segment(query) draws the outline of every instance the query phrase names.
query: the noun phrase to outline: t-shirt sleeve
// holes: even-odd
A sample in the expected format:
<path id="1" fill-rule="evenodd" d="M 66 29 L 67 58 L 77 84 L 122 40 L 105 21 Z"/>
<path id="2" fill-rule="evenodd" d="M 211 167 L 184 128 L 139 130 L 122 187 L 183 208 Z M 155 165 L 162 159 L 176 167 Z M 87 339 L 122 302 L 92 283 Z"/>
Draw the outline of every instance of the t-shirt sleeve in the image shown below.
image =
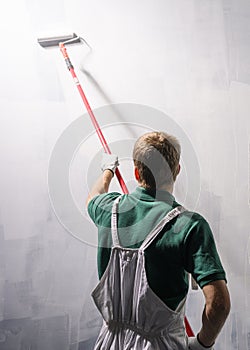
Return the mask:
<path id="1" fill-rule="evenodd" d="M 199 217 L 199 219 L 193 224 L 185 238 L 184 244 L 185 254 L 185 268 L 194 278 L 201 288 L 207 284 L 213 281 L 218 280 L 226 280 L 226 275 L 221 262 L 216 246 L 212 232 L 209 225 L 203 217 Z"/>
<path id="2" fill-rule="evenodd" d="M 99 195 L 96 196 L 91 199 L 88 205 L 88 213 L 90 217 L 95 224 L 96 226 L 100 226 L 105 225 L 106 221 L 110 227 L 110 217 L 114 200 L 119 196 L 120 196 L 120 193 L 116 192 L 109 192 L 111 193 L 106 193 Z"/>

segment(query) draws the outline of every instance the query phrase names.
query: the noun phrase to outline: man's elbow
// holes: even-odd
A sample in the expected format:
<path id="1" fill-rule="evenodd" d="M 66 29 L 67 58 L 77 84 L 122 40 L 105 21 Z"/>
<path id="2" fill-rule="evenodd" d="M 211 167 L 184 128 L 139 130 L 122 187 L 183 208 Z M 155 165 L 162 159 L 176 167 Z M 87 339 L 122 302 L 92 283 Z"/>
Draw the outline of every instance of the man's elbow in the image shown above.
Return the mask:
<path id="1" fill-rule="evenodd" d="M 89 193 L 87 198 L 85 202 L 85 205 L 87 209 L 90 202 L 92 199 L 93 198 L 97 195 L 96 194 L 94 195 L 91 193 Z"/>
<path id="2" fill-rule="evenodd" d="M 216 315 L 217 318 L 218 316 L 222 319 L 226 320 L 230 312 L 231 306 L 230 300 L 228 299 L 217 302 L 219 301 L 217 301 L 211 304 L 207 309 L 207 313 L 210 314 L 210 318 L 212 315 L 212 317 Z"/>
<path id="3" fill-rule="evenodd" d="M 219 319 L 224 322 L 227 318 L 230 312 L 231 306 L 230 298 L 229 294 L 227 290 L 224 290 L 222 294 L 218 294 L 206 305 L 207 307 L 207 314 L 211 321 L 214 319 Z"/>
<path id="4" fill-rule="evenodd" d="M 231 305 L 230 298 L 228 295 L 228 298 L 225 300 L 224 301 L 220 307 L 222 313 L 227 317 L 229 314 L 231 309 Z"/>
<path id="5" fill-rule="evenodd" d="M 208 285 L 203 288 L 203 291 L 205 295 L 206 299 L 206 310 L 208 318 L 211 320 L 218 317 L 223 320 L 224 319 L 225 320 L 230 312 L 231 306 L 229 291 L 228 290 L 225 281 L 215 281 Z"/>

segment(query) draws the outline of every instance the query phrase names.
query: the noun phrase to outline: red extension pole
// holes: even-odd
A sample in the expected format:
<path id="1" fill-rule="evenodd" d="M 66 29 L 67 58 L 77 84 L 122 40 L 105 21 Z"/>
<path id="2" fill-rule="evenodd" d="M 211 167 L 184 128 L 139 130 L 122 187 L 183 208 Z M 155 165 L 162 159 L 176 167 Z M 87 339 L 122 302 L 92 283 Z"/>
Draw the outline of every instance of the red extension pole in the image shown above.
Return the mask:
<path id="1" fill-rule="evenodd" d="M 73 66 L 68 55 L 66 48 L 64 45 L 64 43 L 60 43 L 59 46 L 66 63 L 67 66 L 71 74 L 79 92 L 86 108 L 89 115 L 96 131 L 102 145 L 106 153 L 111 154 L 110 148 L 109 147 L 102 132 L 93 112 L 91 108 L 84 92 L 78 79 Z M 117 168 L 115 172 L 123 193 L 128 194 L 129 192 L 125 183 L 122 177 L 118 168 Z M 185 321 L 186 332 L 189 337 L 194 335 L 193 331 L 186 317 L 185 317 L 184 321 Z"/>
<path id="2" fill-rule="evenodd" d="M 63 43 L 60 43 L 59 46 L 64 58 L 68 68 L 71 74 L 79 92 L 86 108 L 89 115 L 96 131 L 102 145 L 106 153 L 111 154 L 110 148 L 109 147 L 106 141 L 98 123 L 93 112 L 91 108 L 84 92 L 82 88 L 74 70 L 74 68 L 70 60 L 66 49 Z M 126 185 L 124 181 L 118 168 L 117 168 L 115 172 L 116 175 L 119 183 L 123 192 L 123 193 L 127 194 L 129 193 Z"/>

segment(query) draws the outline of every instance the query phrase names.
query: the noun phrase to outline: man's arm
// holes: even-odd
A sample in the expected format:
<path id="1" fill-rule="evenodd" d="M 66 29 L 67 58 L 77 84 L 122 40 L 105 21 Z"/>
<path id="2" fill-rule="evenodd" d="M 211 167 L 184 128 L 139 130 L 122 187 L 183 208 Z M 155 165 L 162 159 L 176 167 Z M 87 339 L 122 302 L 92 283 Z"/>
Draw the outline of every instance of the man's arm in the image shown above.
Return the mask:
<path id="1" fill-rule="evenodd" d="M 202 318 L 202 326 L 200 331 L 196 337 L 192 337 L 188 339 L 188 348 L 191 350 L 196 350 L 213 349 L 213 345 L 223 326 L 226 320 L 230 310 L 230 298 L 226 283 L 224 280 L 219 280 L 210 283 L 204 286 L 202 290 L 205 297 L 205 307 L 203 311 Z"/>
<path id="2" fill-rule="evenodd" d="M 213 346 L 217 337 L 219 334 L 225 322 L 230 310 L 230 298 L 226 283 L 224 280 L 218 280 L 208 284 L 203 287 L 203 293 L 205 297 L 205 307 L 202 316 L 202 326 L 200 331 L 196 337 L 188 338 L 188 348 L 191 350 L 213 350 Z"/>
<path id="3" fill-rule="evenodd" d="M 198 335 L 198 339 L 205 347 L 210 346 L 214 343 L 224 324 L 226 320 L 230 310 L 230 298 L 227 286 L 225 280 L 219 280 L 210 283 L 204 286 L 202 290 L 205 297 L 205 306 L 202 317 L 202 327 Z"/>
<path id="4" fill-rule="evenodd" d="M 91 199 L 95 196 L 108 192 L 110 183 L 114 175 L 116 169 L 119 164 L 117 155 L 104 153 L 102 157 L 101 168 L 103 172 L 102 174 L 97 180 L 90 191 L 86 201 L 86 205 L 87 207 Z"/>
<path id="5" fill-rule="evenodd" d="M 91 199 L 97 195 L 104 194 L 102 193 L 107 193 L 112 179 L 114 175 L 114 174 L 111 170 L 107 169 L 105 170 L 104 170 L 102 174 L 97 180 L 90 191 L 86 201 L 86 205 L 87 207 Z"/>

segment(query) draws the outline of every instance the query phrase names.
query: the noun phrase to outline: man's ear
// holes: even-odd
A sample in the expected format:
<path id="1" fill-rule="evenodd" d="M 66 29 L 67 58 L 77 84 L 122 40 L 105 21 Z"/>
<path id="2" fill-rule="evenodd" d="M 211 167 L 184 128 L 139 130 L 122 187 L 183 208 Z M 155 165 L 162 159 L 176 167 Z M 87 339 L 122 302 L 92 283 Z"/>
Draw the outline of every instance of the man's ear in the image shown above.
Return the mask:
<path id="1" fill-rule="evenodd" d="M 140 181 L 140 177 L 138 168 L 135 166 L 134 169 L 134 173 L 135 179 L 139 182 Z"/>
<path id="2" fill-rule="evenodd" d="M 178 166 L 178 170 L 177 175 L 180 173 L 181 169 L 181 167 L 179 163 Z"/>

